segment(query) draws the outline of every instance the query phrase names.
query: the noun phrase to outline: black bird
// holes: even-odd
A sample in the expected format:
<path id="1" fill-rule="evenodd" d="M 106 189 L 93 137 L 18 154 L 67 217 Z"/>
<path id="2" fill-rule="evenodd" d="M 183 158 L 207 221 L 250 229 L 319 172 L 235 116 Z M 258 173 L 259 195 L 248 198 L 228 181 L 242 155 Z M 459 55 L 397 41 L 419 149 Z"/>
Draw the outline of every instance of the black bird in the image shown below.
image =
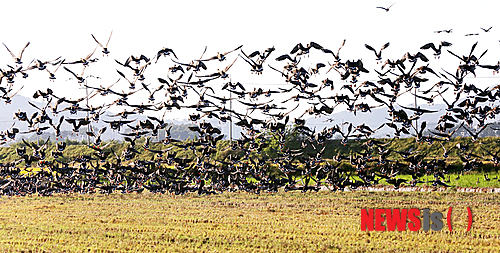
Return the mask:
<path id="1" fill-rule="evenodd" d="M 51 80 L 55 80 L 56 78 L 55 74 L 59 68 L 65 61 L 65 59 L 61 61 L 59 62 L 61 63 L 59 63 L 54 71 L 51 71 L 46 68 L 45 69 L 49 74 L 49 79 Z M 83 73 L 82 74 L 83 76 Z"/>
<path id="2" fill-rule="evenodd" d="M 416 134 L 412 135 L 416 137 L 416 142 L 418 143 L 424 141 L 423 137 L 423 133 L 426 127 L 427 122 L 425 121 L 424 120 L 421 124 L 420 128 L 417 132 L 417 128 L 412 124 L 413 129 L 414 127 L 415 133 Z"/>
<path id="3" fill-rule="evenodd" d="M 486 129 L 486 127 L 490 125 L 491 124 L 493 123 L 489 123 L 487 124 L 486 124 L 482 127 L 476 132 L 474 132 L 470 130 L 466 127 L 463 128 L 469 133 L 472 138 L 472 142 L 475 142 L 478 138 L 479 134 Z"/>
<path id="4" fill-rule="evenodd" d="M 226 55 L 239 49 L 244 45 L 241 45 L 236 48 L 230 51 L 223 53 L 221 53 L 217 52 L 217 55 L 214 56 L 203 60 L 201 61 L 207 61 L 214 60 L 216 59 L 220 61 L 224 61 L 226 59 Z"/>
<path id="5" fill-rule="evenodd" d="M 119 120 L 109 121 L 103 120 L 103 122 L 108 123 L 110 124 L 110 128 L 114 130 L 120 130 L 121 127 L 125 124 L 127 124 L 135 121 L 135 119 L 133 120 L 125 120 L 121 119 Z"/>
<path id="6" fill-rule="evenodd" d="M 384 44 L 378 52 L 374 48 L 367 44 L 365 44 L 365 47 L 370 50 L 374 52 L 376 57 L 376 60 L 379 61 L 382 59 L 381 53 L 382 55 L 382 50 L 386 49 L 390 44 L 388 41 L 386 44 Z"/>
<path id="7" fill-rule="evenodd" d="M 89 66 L 87 65 L 91 62 L 96 62 L 97 60 L 97 58 L 93 59 L 90 59 L 93 55 L 95 52 L 97 48 L 97 45 L 96 48 L 90 53 L 85 57 L 83 58 L 79 58 L 81 59 L 76 61 L 70 62 L 66 62 L 63 64 L 79 64 L 79 63 L 83 64 L 84 67 Z"/>
<path id="8" fill-rule="evenodd" d="M 208 75 L 198 76 L 196 76 L 200 78 L 211 77 L 216 78 L 220 77 L 224 79 L 228 77 L 227 71 L 232 67 L 238 58 L 235 58 L 235 60 L 225 68 L 222 70 L 218 69 L 216 73 L 210 74 Z"/>
<path id="9" fill-rule="evenodd" d="M 257 62 L 252 59 L 252 58 L 245 54 L 243 50 L 241 50 L 241 52 L 245 57 L 238 55 L 253 68 L 251 69 L 252 73 L 255 73 L 259 75 L 262 74 L 263 70 L 263 64 L 265 60 L 267 57 L 263 59 L 259 59 Z"/>
<path id="10" fill-rule="evenodd" d="M 52 122 L 50 122 L 50 125 L 54 128 L 56 137 L 57 138 L 61 136 L 61 127 L 62 123 L 64 120 L 64 115 L 60 117 L 59 122 L 57 125 L 52 124 Z"/>
<path id="11" fill-rule="evenodd" d="M 448 29 L 450 30 L 441 30 L 433 32 L 435 33 L 444 33 L 442 32 L 447 33 L 451 33 L 453 29 Z"/>
<path id="12" fill-rule="evenodd" d="M 493 28 L 491 27 L 487 28 L 487 29 L 481 27 L 479 28 L 485 32 L 491 32 L 489 31 Z"/>
<path id="13" fill-rule="evenodd" d="M 401 58 L 401 62 L 403 62 L 408 59 L 410 62 L 414 62 L 418 60 L 419 59 L 423 61 L 423 62 L 427 62 L 429 61 L 427 57 L 423 54 L 420 52 L 413 54 L 413 55 L 408 52 Z"/>
<path id="14" fill-rule="evenodd" d="M 0 99 L 4 99 L 6 104 L 10 104 L 12 102 L 12 98 L 22 89 L 24 88 L 24 84 L 21 88 L 14 93 L 10 94 L 8 92 L 3 94 L 4 95 L 0 96 Z"/>
<path id="15" fill-rule="evenodd" d="M 337 51 L 336 55 L 333 51 L 332 51 L 328 49 L 324 48 L 320 49 L 325 53 L 328 53 L 333 55 L 335 59 L 335 62 L 340 62 L 341 59 L 340 58 L 339 54 L 340 50 L 344 47 L 346 40 L 345 38 L 342 43 L 341 44 L 341 45 Z"/>
<path id="16" fill-rule="evenodd" d="M 500 69 L 500 61 L 498 61 L 496 65 L 478 65 L 483 68 L 491 69 L 493 70 L 493 74 L 496 74 L 494 73 L 498 74 Z"/>
<path id="17" fill-rule="evenodd" d="M 473 53 L 478 43 L 479 42 L 477 42 L 472 45 L 470 52 L 468 56 L 462 55 L 464 56 L 459 56 L 449 50 L 447 50 L 448 52 L 462 61 L 466 65 L 474 64 L 478 64 L 478 60 L 483 57 L 488 50 L 487 49 L 481 54 L 479 58 L 473 55 Z"/>
<path id="18" fill-rule="evenodd" d="M 407 182 L 409 180 L 399 178 L 395 179 L 397 178 L 392 178 L 390 179 L 386 179 L 386 182 L 389 184 L 394 185 L 395 189 L 399 189 L 400 185 Z"/>
<path id="19" fill-rule="evenodd" d="M 14 60 L 16 64 L 22 64 L 22 56 L 24 52 L 24 51 L 30 43 L 29 41 L 20 51 L 18 55 L 17 56 L 13 54 L 7 46 L 3 43 L 2 43 L 11 55 Z"/>
<path id="20" fill-rule="evenodd" d="M 125 79 L 129 84 L 129 88 L 131 89 L 135 89 L 136 82 L 137 82 L 139 78 L 138 76 L 132 81 L 129 80 L 123 73 L 118 70 L 117 69 L 117 73 Z"/>
<path id="21" fill-rule="evenodd" d="M 113 30 L 112 30 L 105 46 L 104 46 L 95 38 L 93 34 L 91 34 L 91 35 L 96 42 L 103 50 L 104 51 L 102 51 L 104 55 L 107 55 L 111 52 L 108 50 L 108 46 L 113 32 Z"/>
<path id="22" fill-rule="evenodd" d="M 206 51 L 207 47 L 205 47 L 204 51 L 199 59 L 191 61 L 189 64 L 183 63 L 178 62 L 173 60 L 172 61 L 180 65 L 186 66 L 187 67 L 186 70 L 194 69 L 192 70 L 195 72 L 199 72 L 201 69 L 206 70 L 207 70 L 207 68 L 203 61 L 201 60 Z"/>
<path id="23" fill-rule="evenodd" d="M 448 133 L 444 133 L 444 131 L 443 131 L 440 133 L 438 133 L 431 131 L 430 132 L 435 135 L 442 137 L 444 137 L 446 141 L 450 141 L 452 136 L 463 126 L 464 122 L 462 122 L 462 124 L 454 130 Z"/>
<path id="24" fill-rule="evenodd" d="M 375 7 L 378 8 L 385 10 L 387 13 L 389 10 L 395 3 L 394 3 L 392 4 L 388 7 Z"/>
<path id="25" fill-rule="evenodd" d="M 438 179 L 435 180 L 431 181 L 427 181 L 430 183 L 432 183 L 433 186 L 438 186 L 438 185 L 446 187 L 450 187 L 451 186 Z"/>
<path id="26" fill-rule="evenodd" d="M 91 123 L 89 119 L 86 117 L 84 118 L 66 119 L 65 119 L 68 123 L 72 124 L 73 128 L 73 132 L 79 132 L 79 128 L 82 126 L 83 126 L 87 125 Z"/>
<path id="27" fill-rule="evenodd" d="M 311 41 L 308 45 L 304 47 L 301 43 L 299 43 L 291 50 L 290 54 L 296 54 L 297 56 L 302 55 L 308 54 L 310 49 L 313 48 L 320 50 L 324 48 L 323 47 L 316 43 Z"/>
<path id="28" fill-rule="evenodd" d="M 38 59 L 34 60 L 33 59 L 34 65 L 29 64 L 31 65 L 25 69 L 28 70 L 29 70 L 37 68 L 39 70 L 45 70 L 47 66 L 47 64 L 56 65 L 60 64 L 61 62 L 62 61 L 57 61 L 62 57 L 60 56 L 53 60 L 47 61 L 42 61 Z"/>
<path id="29" fill-rule="evenodd" d="M 64 69 L 72 74 L 78 81 L 78 83 L 83 83 L 85 79 L 83 76 L 84 70 L 85 72 L 85 66 L 82 70 L 81 74 L 79 75 L 77 75 L 72 71 L 66 67 L 64 67 Z"/>
<path id="30" fill-rule="evenodd" d="M 171 54 L 177 59 L 178 59 L 173 50 L 172 49 L 163 47 L 162 49 L 157 52 L 156 61 L 155 63 L 157 63 L 158 59 L 162 56 L 167 56 Z"/>
<path id="31" fill-rule="evenodd" d="M 435 46 L 434 43 L 428 43 L 421 47 L 419 48 L 422 49 L 428 49 L 430 48 L 434 50 L 434 56 L 438 58 L 439 58 L 441 54 L 441 50 L 443 46 L 446 47 L 451 46 L 452 44 L 448 42 L 444 41 L 441 41 L 438 47 Z"/>
<path id="32" fill-rule="evenodd" d="M 94 138 L 94 145 L 99 146 L 101 144 L 102 140 L 101 141 L 101 136 L 107 129 L 107 127 L 102 127 L 104 128 L 99 129 L 97 133 L 97 135 L 94 131 L 92 127 L 91 130 L 92 131 L 88 131 L 85 133 L 89 136 Z"/>

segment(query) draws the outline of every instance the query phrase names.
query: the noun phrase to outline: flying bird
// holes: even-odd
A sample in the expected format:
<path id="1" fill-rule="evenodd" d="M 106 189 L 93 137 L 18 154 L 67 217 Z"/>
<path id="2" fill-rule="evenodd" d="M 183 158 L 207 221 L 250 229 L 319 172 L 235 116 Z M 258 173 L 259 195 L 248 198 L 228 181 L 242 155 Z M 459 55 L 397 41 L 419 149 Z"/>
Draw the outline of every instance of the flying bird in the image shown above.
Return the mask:
<path id="1" fill-rule="evenodd" d="M 21 50 L 17 56 L 13 54 L 9 48 L 3 43 L 2 43 L 11 55 L 14 60 L 16 64 L 22 64 L 22 56 L 24 51 L 30 43 L 31 42 L 27 42 L 27 43 Z"/>
<path id="2" fill-rule="evenodd" d="M 382 50 L 386 49 L 390 44 L 388 41 L 386 44 L 384 44 L 378 52 L 372 47 L 370 45 L 366 44 L 365 45 L 366 48 L 374 52 L 376 57 L 376 60 L 379 61 L 382 59 L 381 53 L 382 55 Z"/>
<path id="3" fill-rule="evenodd" d="M 493 28 L 491 27 L 487 28 L 487 29 L 481 27 L 479 28 L 485 32 L 491 32 L 489 31 Z"/>
<path id="4" fill-rule="evenodd" d="M 375 7 L 378 8 L 385 10 L 387 13 L 389 10 L 395 3 L 394 3 L 392 4 L 388 7 Z"/>
<path id="5" fill-rule="evenodd" d="M 452 30 L 454 29 L 451 29 L 447 30 L 441 30 L 433 32 L 435 33 L 444 33 L 442 32 L 447 33 L 452 33 Z"/>
<path id="6" fill-rule="evenodd" d="M 114 30 L 112 30 L 105 46 L 104 46 L 97 40 L 93 34 L 91 34 L 91 35 L 96 42 L 103 50 L 103 54 L 107 56 L 110 52 L 108 49 L 108 45 L 110 41 L 113 31 Z"/>
<path id="7" fill-rule="evenodd" d="M 434 50 L 434 56 L 438 58 L 441 54 L 441 50 L 443 46 L 446 47 L 451 46 L 452 44 L 448 42 L 444 41 L 441 41 L 439 45 L 437 47 L 433 44 L 435 43 L 428 43 L 422 46 L 420 49 L 428 49 L 430 48 Z"/>

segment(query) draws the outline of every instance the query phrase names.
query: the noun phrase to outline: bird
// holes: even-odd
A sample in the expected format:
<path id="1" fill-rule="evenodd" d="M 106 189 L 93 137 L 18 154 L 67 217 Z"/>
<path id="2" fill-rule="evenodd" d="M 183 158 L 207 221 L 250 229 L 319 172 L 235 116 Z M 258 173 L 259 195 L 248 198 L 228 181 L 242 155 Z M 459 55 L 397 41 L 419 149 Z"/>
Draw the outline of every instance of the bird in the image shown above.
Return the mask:
<path id="1" fill-rule="evenodd" d="M 113 33 L 113 31 L 112 29 L 109 37 L 107 41 L 105 46 L 104 46 L 97 40 L 93 34 L 91 34 L 92 37 L 96 42 L 103 50 L 102 53 L 107 56 L 110 52 L 108 49 L 108 47 L 111 37 Z"/>
<path id="2" fill-rule="evenodd" d="M 163 47 L 162 49 L 157 52 L 156 59 L 155 63 L 157 63 L 160 57 L 163 56 L 167 56 L 171 54 L 177 59 L 178 59 L 175 53 L 172 49 Z"/>
<path id="3" fill-rule="evenodd" d="M 203 60 L 201 61 L 207 61 L 214 60 L 216 59 L 220 61 L 224 61 L 226 59 L 226 55 L 237 50 L 242 48 L 244 46 L 242 45 L 241 45 L 236 48 L 227 52 L 223 53 L 221 53 L 217 52 L 217 55 L 214 56 Z"/>
<path id="4" fill-rule="evenodd" d="M 202 54 L 199 59 L 191 61 L 190 63 L 186 64 L 187 63 L 182 63 L 172 60 L 173 62 L 187 67 L 186 70 L 187 70 L 193 69 L 194 72 L 198 72 L 202 70 L 207 70 L 207 66 L 205 65 L 201 59 L 202 59 L 207 49 L 207 47 L 206 46 Z"/>
<path id="5" fill-rule="evenodd" d="M 491 180 L 488 176 L 488 174 L 484 174 L 484 177 L 485 181 L 490 181 Z"/>
<path id="6" fill-rule="evenodd" d="M 441 30 L 433 32 L 435 33 L 444 33 L 442 32 L 447 33 L 452 33 L 452 30 L 454 29 L 450 29 L 446 30 Z"/>
<path id="7" fill-rule="evenodd" d="M 136 85 L 137 80 L 138 82 L 139 77 L 137 77 L 132 81 L 129 80 L 121 71 L 117 70 L 117 73 L 129 83 L 129 88 L 131 89 L 135 89 Z"/>
<path id="8" fill-rule="evenodd" d="M 150 95 L 149 96 L 148 98 L 149 102 L 153 102 L 155 101 L 154 94 L 159 91 L 163 89 L 164 87 L 164 85 L 162 84 L 156 88 L 156 89 L 152 91 L 143 83 L 142 84 L 143 88 L 148 91 Z"/>
<path id="9" fill-rule="evenodd" d="M 454 53 L 449 50 L 447 50 L 449 53 L 461 60 L 461 61 L 466 64 L 459 66 L 474 66 L 475 64 L 479 64 L 478 62 L 480 58 L 481 58 L 485 55 L 488 50 L 487 48 L 482 54 L 481 54 L 479 58 L 474 55 L 473 56 L 473 51 L 474 51 L 478 43 L 479 42 L 477 42 L 472 45 L 470 52 L 468 56 L 463 55 L 461 57 Z"/>
<path id="10" fill-rule="evenodd" d="M 336 54 L 332 51 L 328 49 L 324 48 L 320 49 L 325 53 L 332 54 L 334 57 L 336 63 L 340 62 L 340 60 L 341 60 L 339 55 L 340 51 L 344 46 L 346 41 L 346 39 L 345 38 L 338 49 Z"/>
<path id="11" fill-rule="evenodd" d="M 97 60 L 97 58 L 93 59 L 90 59 L 93 55 L 95 52 L 97 48 L 97 46 L 96 46 L 93 51 L 83 58 L 81 58 L 78 60 L 70 62 L 66 62 L 63 64 L 77 64 L 81 63 L 84 67 L 89 66 L 87 65 L 91 62 L 96 62 Z"/>
<path id="12" fill-rule="evenodd" d="M 59 119 L 59 123 L 56 125 L 51 122 L 50 121 L 50 125 L 54 128 L 55 132 L 56 139 L 61 136 L 61 126 L 64 119 L 64 115 L 62 115 Z"/>
<path id="13" fill-rule="evenodd" d="M 487 123 L 489 124 L 486 124 L 480 128 L 477 132 L 474 132 L 466 127 L 463 128 L 469 133 L 472 138 L 472 142 L 475 142 L 478 138 L 479 134 L 487 128 L 485 127 L 487 127 L 492 123 Z"/>
<path id="14" fill-rule="evenodd" d="M 394 3 L 392 4 L 388 7 L 375 7 L 378 8 L 385 10 L 387 13 L 389 10 L 395 3 Z"/>
<path id="15" fill-rule="evenodd" d="M 316 63 L 315 67 L 311 68 L 309 68 L 309 72 L 312 74 L 317 74 L 319 73 L 319 69 L 327 66 L 323 63 Z"/>
<path id="16" fill-rule="evenodd" d="M 462 128 L 464 123 L 462 121 L 462 124 L 456 128 L 452 131 L 451 131 L 448 133 L 441 132 L 439 133 L 431 131 L 428 131 L 431 133 L 438 136 L 443 137 L 444 137 L 446 141 L 450 141 L 452 136 L 461 128 Z"/>
<path id="17" fill-rule="evenodd" d="M 411 62 L 415 62 L 420 59 L 420 60 L 424 62 L 428 62 L 429 61 L 427 57 L 423 54 L 420 52 L 415 53 L 417 54 L 411 54 L 408 52 L 402 57 L 400 61 L 403 62 L 408 59 Z"/>
<path id="18" fill-rule="evenodd" d="M 0 99 L 4 99 L 6 104 L 10 104 L 12 102 L 12 98 L 19 93 L 19 91 L 23 89 L 24 87 L 24 85 L 20 87 L 16 92 L 9 94 L 9 92 L 4 92 L 4 93 L 1 97 L 0 95 Z"/>
<path id="19" fill-rule="evenodd" d="M 487 28 L 487 29 L 481 27 L 479 28 L 485 32 L 491 32 L 489 31 L 493 28 L 491 27 Z"/>
<path id="20" fill-rule="evenodd" d="M 99 146 L 101 143 L 102 142 L 101 137 L 103 133 L 107 130 L 107 127 L 101 127 L 97 132 L 96 134 L 93 129 L 94 128 L 90 128 L 91 131 L 87 131 L 86 134 L 89 136 L 94 138 L 94 144 L 95 146 Z"/>
<path id="21" fill-rule="evenodd" d="M 382 50 L 386 49 L 390 44 L 389 42 L 388 42 L 384 44 L 378 52 L 372 47 L 370 45 L 366 44 L 365 45 L 366 48 L 374 52 L 376 57 L 376 60 L 379 61 L 382 59 L 381 53 L 382 55 Z"/>
<path id="22" fill-rule="evenodd" d="M 445 41 L 441 41 L 437 48 L 434 44 L 435 43 L 428 43 L 419 48 L 422 49 L 428 49 L 430 48 L 434 50 L 434 56 L 438 58 L 439 58 L 441 54 L 441 51 L 442 47 L 447 47 L 453 45 L 450 43 Z"/>
<path id="23" fill-rule="evenodd" d="M 498 74 L 500 70 L 500 61 L 498 61 L 496 65 L 477 65 L 483 68 L 491 69 L 493 70 L 493 74 Z"/>
<path id="24" fill-rule="evenodd" d="M 78 83 L 82 83 L 86 80 L 85 79 L 83 76 L 84 70 L 85 72 L 85 66 L 82 70 L 81 74 L 79 75 L 76 74 L 71 70 L 66 67 L 63 67 L 64 69 L 70 73 L 77 79 Z"/>
<path id="25" fill-rule="evenodd" d="M 269 54 L 264 58 L 263 59 L 259 59 L 257 62 L 252 59 L 252 58 L 245 54 L 243 50 L 241 50 L 241 52 L 245 57 L 238 55 L 253 68 L 251 69 L 252 73 L 256 73 L 258 75 L 262 74 L 263 70 L 263 64 Z"/>
<path id="26" fill-rule="evenodd" d="M 320 45 L 312 41 L 305 46 L 305 47 L 300 43 L 299 43 L 291 50 L 290 54 L 296 54 L 296 56 L 308 54 L 310 49 L 313 48 L 320 50 L 324 48 Z"/>
<path id="27" fill-rule="evenodd" d="M 122 79 L 118 79 L 115 83 L 112 84 L 107 87 L 103 87 L 102 85 L 99 87 L 95 87 L 89 86 L 85 84 L 84 87 L 98 91 L 101 96 L 105 96 L 113 92 L 110 88 L 112 87 L 120 81 Z"/>
<path id="28" fill-rule="evenodd" d="M 35 68 L 39 70 L 45 70 L 47 66 L 47 64 L 53 65 L 57 65 L 62 61 L 58 60 L 62 57 L 60 56 L 56 58 L 56 59 L 48 61 L 43 61 L 38 59 L 34 59 L 32 62 L 34 62 L 34 65 L 31 65 L 31 62 L 30 64 L 26 69 L 27 70 L 35 69 Z"/>
<path id="29" fill-rule="evenodd" d="M 54 71 L 51 71 L 46 68 L 45 69 L 49 74 L 49 79 L 51 80 L 55 80 L 56 78 L 55 74 L 59 68 L 65 61 L 65 59 L 61 61 L 59 62 L 61 63 L 59 63 Z"/>
<path id="30" fill-rule="evenodd" d="M 68 118 L 64 120 L 72 125 L 73 127 L 72 131 L 76 133 L 79 132 L 80 127 L 83 126 L 87 125 L 91 123 L 89 119 L 86 117 L 84 118 L 74 118 L 72 119 Z"/>
<path id="31" fill-rule="evenodd" d="M 451 186 L 438 179 L 431 181 L 427 181 L 430 183 L 432 182 L 433 184 L 431 185 L 435 186 L 439 186 L 438 185 L 446 187 L 451 187 Z"/>
<path id="32" fill-rule="evenodd" d="M 27 42 L 27 43 L 20 51 L 18 55 L 13 54 L 9 48 L 3 43 L 2 43 L 7 50 L 11 55 L 16 64 L 22 64 L 22 56 L 26 48 L 29 46 L 30 42 Z"/>
<path id="33" fill-rule="evenodd" d="M 199 78 L 205 78 L 203 77 L 212 78 L 219 78 L 219 77 L 224 79 L 230 76 L 228 74 L 227 72 L 234 64 L 238 58 L 235 58 L 235 59 L 232 63 L 227 66 L 222 70 L 218 69 L 217 72 L 216 72 L 212 74 L 200 76 L 196 76 Z"/>
<path id="34" fill-rule="evenodd" d="M 408 182 L 408 180 L 399 178 L 395 179 L 397 178 L 392 178 L 390 179 L 386 179 L 386 182 L 389 184 L 394 185 L 395 189 L 399 189 L 401 185 L 402 184 Z"/>

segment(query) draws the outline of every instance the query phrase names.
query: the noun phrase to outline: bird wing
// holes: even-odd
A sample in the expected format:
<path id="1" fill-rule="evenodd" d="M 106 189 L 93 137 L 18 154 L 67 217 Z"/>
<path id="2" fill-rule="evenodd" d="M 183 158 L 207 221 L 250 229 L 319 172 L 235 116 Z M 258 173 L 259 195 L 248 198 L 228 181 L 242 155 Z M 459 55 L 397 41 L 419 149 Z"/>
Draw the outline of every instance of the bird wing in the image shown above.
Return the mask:
<path id="1" fill-rule="evenodd" d="M 93 37 L 93 38 L 101 48 L 104 48 L 101 43 L 97 40 L 93 34 L 90 35 Z"/>
<path id="2" fill-rule="evenodd" d="M 107 48 L 110 41 L 111 37 L 113 33 L 113 30 L 112 30 L 108 39 L 107 43 L 106 44 L 106 48 Z"/>
<path id="3" fill-rule="evenodd" d="M 226 72 L 227 72 L 236 61 L 238 58 L 234 58 L 236 59 L 229 65 L 223 70 Z"/>
<path id="4" fill-rule="evenodd" d="M 236 48 L 230 51 L 224 53 L 223 55 L 226 55 L 239 49 L 244 45 L 241 45 Z"/>
<path id="5" fill-rule="evenodd" d="M 67 71 L 70 72 L 73 76 L 78 77 L 75 73 L 66 67 L 62 67 Z"/>
<path id="6" fill-rule="evenodd" d="M 435 51 L 437 51 L 437 50 L 434 44 L 432 43 L 428 43 L 426 44 L 421 47 L 419 48 L 421 49 L 425 49 L 423 50 L 431 48 Z"/>
<path id="7" fill-rule="evenodd" d="M 311 41 L 309 45 L 311 46 L 309 47 L 312 47 L 316 49 L 323 49 L 323 47 L 317 43 Z"/>
<path id="8" fill-rule="evenodd" d="M 287 59 L 291 61 L 293 61 L 293 59 L 289 56 L 291 55 L 286 54 L 284 55 L 282 55 L 276 58 L 277 61 L 281 61 Z"/>
<path id="9" fill-rule="evenodd" d="M 369 45 L 367 44 L 365 44 L 365 47 L 370 50 L 375 52 L 376 53 L 377 53 L 375 49 Z"/>
<path id="10" fill-rule="evenodd" d="M 21 50 L 19 54 L 19 58 L 21 59 L 22 57 L 22 55 L 24 51 L 30 43 L 31 42 L 27 42 L 27 43 Z"/>
<path id="11" fill-rule="evenodd" d="M 12 56 L 12 57 L 16 57 L 4 43 L 2 43 L 8 51 Z"/>
<path id="12" fill-rule="evenodd" d="M 441 45 L 444 46 L 450 46 L 453 44 L 445 41 L 441 41 Z"/>
<path id="13" fill-rule="evenodd" d="M 390 44 L 390 42 L 386 42 L 388 43 L 384 44 L 380 50 L 383 50 L 387 48 Z"/>
<path id="14" fill-rule="evenodd" d="M 303 50 L 302 49 L 304 48 L 302 44 L 300 43 L 299 43 L 291 50 L 290 54 L 294 54 L 294 53 L 298 52 L 299 49 Z"/>
<path id="15" fill-rule="evenodd" d="M 97 49 L 97 45 L 94 50 L 89 54 L 85 57 L 85 61 L 86 60 L 90 59 L 91 56 L 92 58 L 92 56 L 96 50 Z"/>

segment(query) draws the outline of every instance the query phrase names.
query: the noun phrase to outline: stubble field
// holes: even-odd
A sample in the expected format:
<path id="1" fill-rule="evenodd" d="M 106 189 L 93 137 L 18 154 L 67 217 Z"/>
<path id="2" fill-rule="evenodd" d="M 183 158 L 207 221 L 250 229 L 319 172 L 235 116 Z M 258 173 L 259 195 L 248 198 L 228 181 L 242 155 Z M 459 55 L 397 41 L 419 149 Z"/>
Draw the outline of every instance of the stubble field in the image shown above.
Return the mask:
<path id="1" fill-rule="evenodd" d="M 192 194 L 182 196 L 149 194 L 67 195 L 48 197 L 16 197 L 0 199 L 0 251 L 95 252 L 228 252 L 311 252 L 342 251 L 347 252 L 372 250 L 379 251 L 435 251 L 439 252 L 496 251 L 500 245 L 500 207 L 497 194 L 441 192 L 325 192 L 316 193 L 284 192 L 273 194 L 224 193 L 219 195 L 201 196 Z M 446 224 L 441 232 L 375 232 L 360 231 L 360 213 L 362 208 L 430 208 L 431 212 L 438 211 L 446 214 L 449 206 L 453 207 L 453 232 L 448 232 Z M 467 216 L 466 207 L 471 207 L 473 214 L 472 231 L 466 232 Z"/>

